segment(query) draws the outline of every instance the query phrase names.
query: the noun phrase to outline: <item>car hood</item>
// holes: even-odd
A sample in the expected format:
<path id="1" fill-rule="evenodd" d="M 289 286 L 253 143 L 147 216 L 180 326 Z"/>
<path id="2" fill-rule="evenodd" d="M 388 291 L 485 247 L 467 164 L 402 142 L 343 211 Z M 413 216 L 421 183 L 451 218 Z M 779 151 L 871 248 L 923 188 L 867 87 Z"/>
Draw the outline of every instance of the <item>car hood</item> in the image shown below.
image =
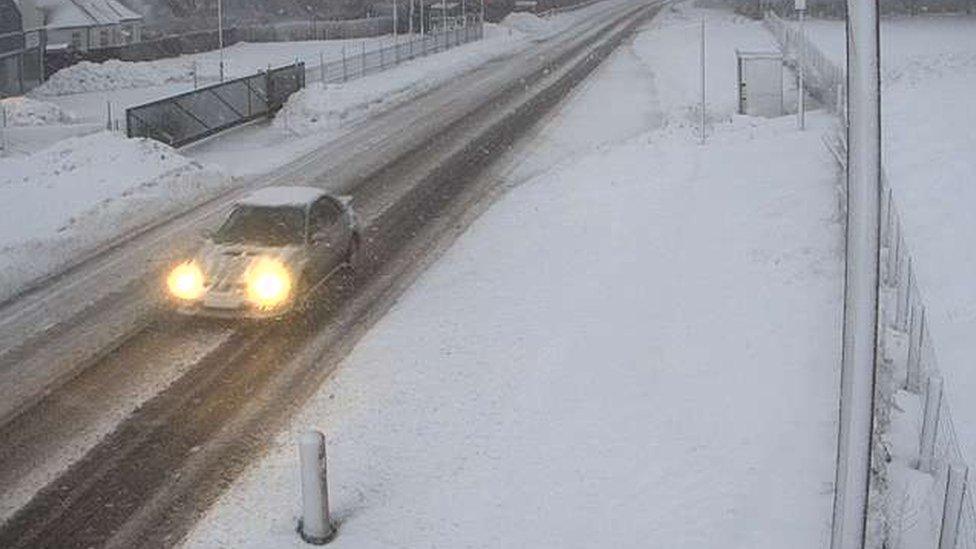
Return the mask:
<path id="1" fill-rule="evenodd" d="M 245 244 L 218 244 L 209 240 L 199 252 L 197 260 L 204 274 L 208 289 L 227 291 L 244 283 L 246 274 L 252 265 L 264 258 L 276 259 L 284 264 L 295 276 L 302 271 L 307 258 L 304 248 L 298 245 L 279 247 L 268 247 Z"/>

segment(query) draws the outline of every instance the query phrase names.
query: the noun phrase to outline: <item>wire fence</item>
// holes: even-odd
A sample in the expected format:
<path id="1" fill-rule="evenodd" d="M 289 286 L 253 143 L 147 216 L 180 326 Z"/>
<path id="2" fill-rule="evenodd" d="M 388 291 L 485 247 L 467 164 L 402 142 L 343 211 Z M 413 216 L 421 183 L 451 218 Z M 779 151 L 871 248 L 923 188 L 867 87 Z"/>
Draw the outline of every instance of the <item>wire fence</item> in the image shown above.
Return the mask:
<path id="1" fill-rule="evenodd" d="M 965 476 L 959 511 L 950 517 L 949 478 L 951 466 L 969 463 L 960 445 L 949 404 L 941 389 L 942 381 L 936 350 L 925 313 L 925 307 L 905 235 L 905 231 L 888 178 L 882 174 L 881 257 L 879 319 L 885 324 L 879 332 L 878 382 L 882 409 L 877 412 L 882 421 L 890 416 L 895 391 L 903 389 L 925 403 L 922 414 L 914 418 L 919 437 L 917 468 L 932 477 L 928 490 L 921 494 L 906 490 L 899 493 L 885 492 L 889 539 L 886 548 L 910 547 L 903 542 L 905 533 L 914 530 L 932 534 L 931 547 L 966 549 L 976 549 L 976 507 L 971 489 L 967 488 Z M 768 12 L 764 19 L 766 26 L 776 38 L 785 56 L 792 56 L 795 63 L 802 63 L 812 92 L 841 119 L 841 129 L 825 141 L 835 157 L 846 169 L 846 76 L 844 70 L 827 57 L 819 48 L 775 13 Z M 875 455 L 886 455 L 885 437 L 875 437 Z"/>
<path id="2" fill-rule="evenodd" d="M 308 81 L 321 81 L 325 84 L 343 82 L 383 71 L 396 66 L 403 62 L 448 50 L 454 47 L 482 39 L 484 30 L 480 17 L 476 15 L 465 18 L 449 18 L 439 23 L 438 30 L 422 35 L 407 35 L 392 44 L 368 50 L 364 41 L 359 48 L 343 47 L 340 58 L 329 61 L 322 60 L 318 66 L 311 67 L 308 71 Z"/>

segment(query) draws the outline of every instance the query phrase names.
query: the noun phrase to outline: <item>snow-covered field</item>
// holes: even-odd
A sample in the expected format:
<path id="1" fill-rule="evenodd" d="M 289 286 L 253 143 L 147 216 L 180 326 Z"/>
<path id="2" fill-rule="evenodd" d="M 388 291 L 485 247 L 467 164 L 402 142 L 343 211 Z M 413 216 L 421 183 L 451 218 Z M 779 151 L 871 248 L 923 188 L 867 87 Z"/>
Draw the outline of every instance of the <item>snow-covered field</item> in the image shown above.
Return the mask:
<path id="1" fill-rule="evenodd" d="M 823 547 L 827 545 L 833 468 L 842 283 L 841 232 L 835 198 L 836 170 L 816 131 L 797 132 L 792 118 L 765 120 L 734 116 L 724 93 L 735 96 L 731 49 L 768 40 L 761 26 L 718 11 L 699 11 L 682 4 L 643 30 L 592 77 L 510 163 L 505 180 L 515 187 L 477 221 L 370 331 L 270 449 L 218 503 L 190 535 L 188 547 L 303 547 L 295 532 L 299 500 L 295 439 L 304 429 L 319 428 L 328 433 L 332 506 L 339 528 L 336 547 Z M 660 52 L 695 52 L 697 36 L 678 27 L 703 16 L 713 25 L 715 55 L 708 68 L 713 88 L 711 140 L 700 146 L 690 119 L 698 68 Z M 825 129 L 830 120 L 813 114 L 811 127 Z"/>

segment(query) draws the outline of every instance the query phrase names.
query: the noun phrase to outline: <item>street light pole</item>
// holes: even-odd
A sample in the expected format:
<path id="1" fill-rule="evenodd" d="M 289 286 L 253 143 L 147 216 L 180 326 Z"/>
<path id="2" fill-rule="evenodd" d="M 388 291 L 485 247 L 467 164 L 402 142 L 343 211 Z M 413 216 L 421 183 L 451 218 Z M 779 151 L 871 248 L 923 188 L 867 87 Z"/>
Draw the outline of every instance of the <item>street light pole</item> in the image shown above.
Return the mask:
<path id="1" fill-rule="evenodd" d="M 797 0 L 796 4 L 797 6 L 799 21 L 799 43 L 798 78 L 799 82 L 798 89 L 798 123 L 800 131 L 805 129 L 805 76 L 804 61 L 806 53 L 805 20 L 806 0 Z"/>
<path id="2" fill-rule="evenodd" d="M 879 268 L 881 149 L 879 22 L 878 3 L 861 0 L 847 0 L 848 127 L 846 260 L 841 382 L 836 474 L 830 549 L 860 549 L 864 547 L 867 528 L 874 411 Z"/>
<path id="3" fill-rule="evenodd" d="M 218 22 L 218 36 L 219 58 L 219 73 L 220 81 L 224 82 L 224 42 L 223 31 L 222 0 L 217 0 Z"/>

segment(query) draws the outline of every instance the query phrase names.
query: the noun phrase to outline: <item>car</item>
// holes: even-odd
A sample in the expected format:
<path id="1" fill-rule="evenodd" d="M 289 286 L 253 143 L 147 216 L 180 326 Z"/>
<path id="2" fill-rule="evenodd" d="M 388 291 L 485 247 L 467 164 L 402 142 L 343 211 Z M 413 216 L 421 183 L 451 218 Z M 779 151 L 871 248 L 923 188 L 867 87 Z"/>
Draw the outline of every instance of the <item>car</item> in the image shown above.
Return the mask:
<path id="1" fill-rule="evenodd" d="M 177 312 L 184 315 L 227 318 L 269 319 L 282 317 L 302 306 L 313 289 L 322 283 L 343 266 L 351 265 L 361 240 L 358 224 L 348 201 L 314 187 L 292 186 L 277 186 L 260 189 L 235 202 L 224 222 L 211 234 L 195 256 L 172 267 L 166 277 L 166 288 Z"/>

